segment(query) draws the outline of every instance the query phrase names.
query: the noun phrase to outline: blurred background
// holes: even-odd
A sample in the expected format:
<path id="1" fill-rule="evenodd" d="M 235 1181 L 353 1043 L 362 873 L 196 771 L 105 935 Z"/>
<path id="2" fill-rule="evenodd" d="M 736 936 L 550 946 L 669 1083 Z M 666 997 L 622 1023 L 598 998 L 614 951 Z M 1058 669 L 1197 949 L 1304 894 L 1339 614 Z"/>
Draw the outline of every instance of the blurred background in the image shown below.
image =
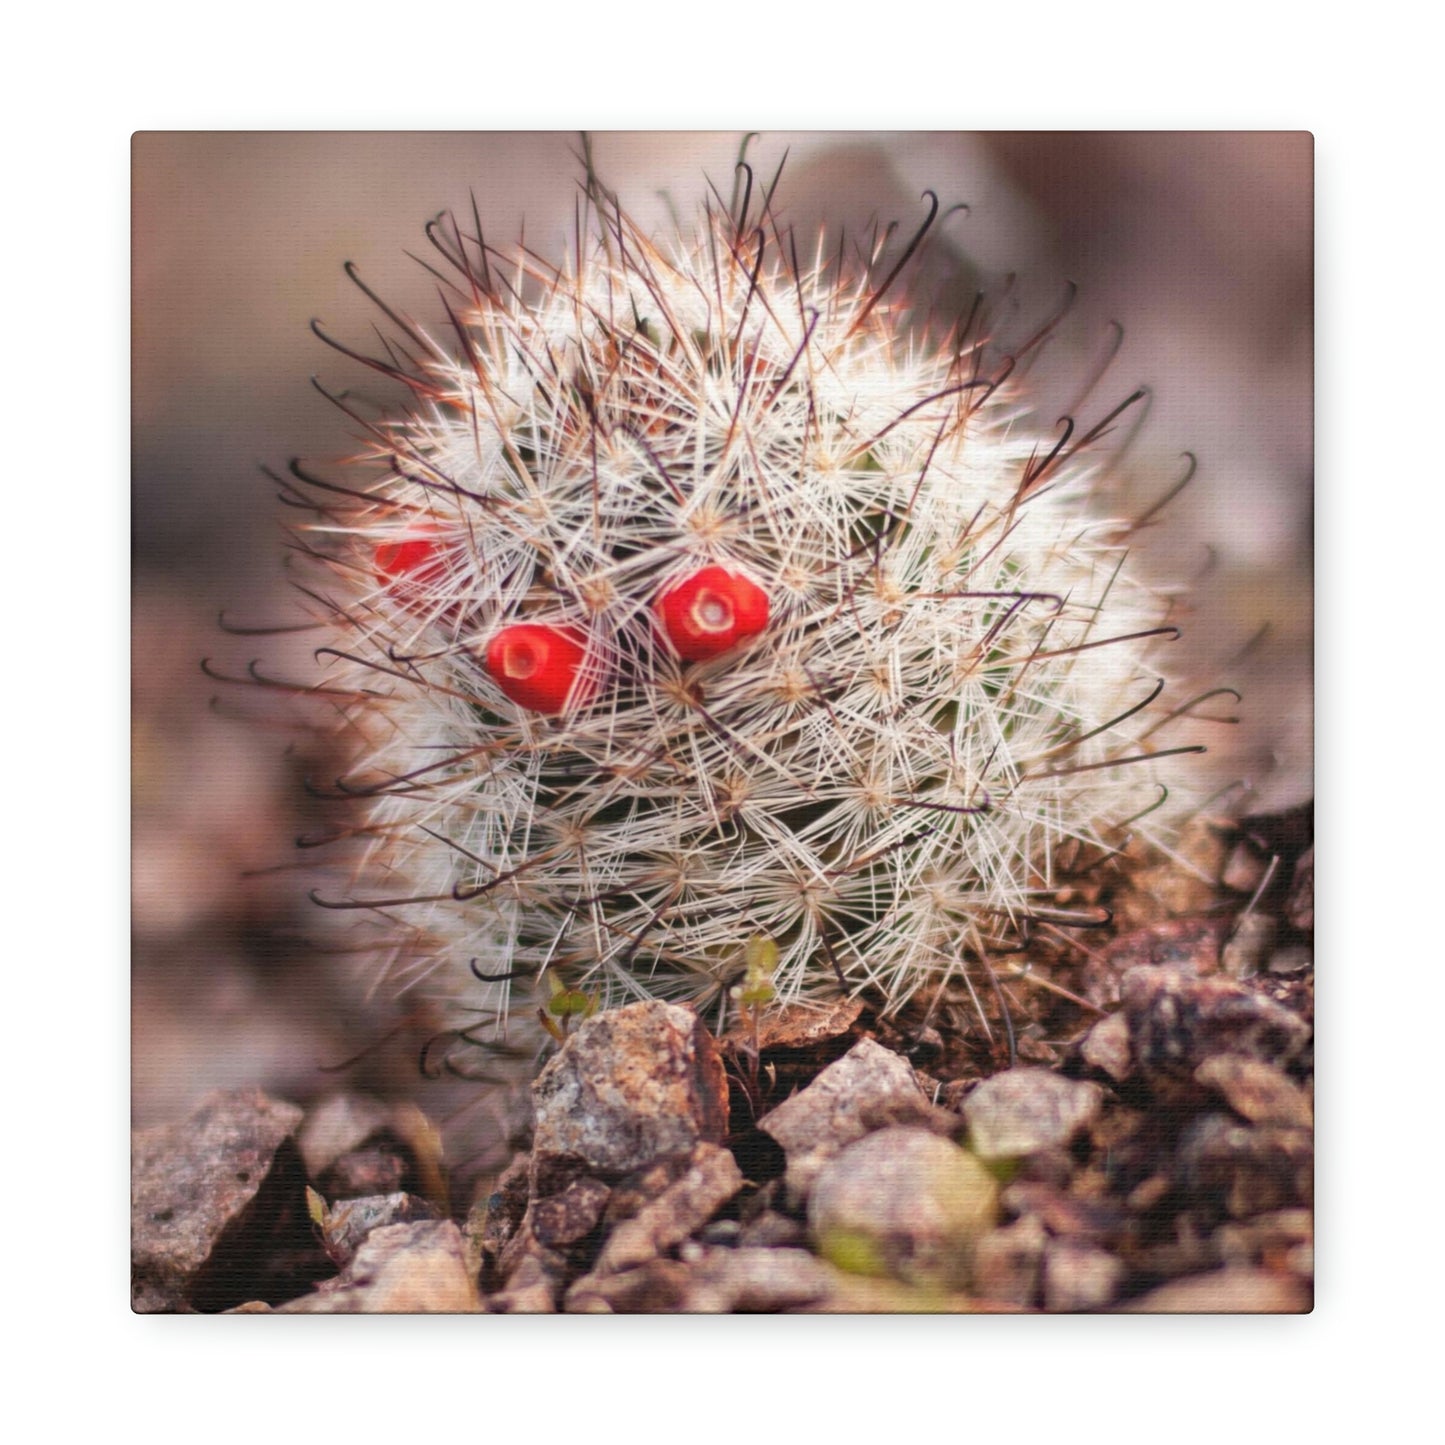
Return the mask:
<path id="1" fill-rule="evenodd" d="M 314 316 L 336 337 L 365 346 L 374 313 L 341 269 L 348 259 L 388 304 L 428 321 L 440 315 L 433 279 L 405 253 L 425 254 L 424 221 L 476 200 L 489 241 L 559 255 L 570 232 L 581 172 L 579 138 L 561 133 L 137 133 L 133 145 L 133 838 L 132 1111 L 137 1128 L 182 1116 L 206 1089 L 256 1084 L 303 1104 L 340 1086 L 413 1093 L 425 1018 L 395 1031 L 384 999 L 367 1002 L 346 956 L 318 953 L 306 938 L 315 921 L 292 841 L 311 824 L 302 778 L 327 762 L 319 741 L 238 716 L 244 701 L 201 674 L 203 656 L 234 673 L 259 655 L 272 675 L 304 676 L 312 644 L 300 637 L 236 638 L 217 625 L 284 623 L 289 616 L 276 488 L 259 471 L 298 456 L 323 463 L 350 450 L 349 423 L 308 384 L 314 374 L 335 391 L 356 381 L 355 368 L 311 335 Z M 865 235 L 876 220 L 908 237 L 925 216 L 924 188 L 969 207 L 939 225 L 915 285 L 944 308 L 965 309 L 976 287 L 999 296 L 1021 327 L 1047 319 L 1074 281 L 1079 294 L 1036 376 L 1045 426 L 1065 409 L 1124 328 L 1118 354 L 1083 415 L 1100 417 L 1142 383 L 1153 399 L 1124 480 L 1135 512 L 1170 489 L 1191 450 L 1199 473 L 1147 534 L 1146 570 L 1163 584 L 1197 578 L 1181 652 L 1190 673 L 1240 688 L 1242 723 L 1209 763 L 1247 812 L 1286 807 L 1312 796 L 1312 140 L 1307 133 L 907 133 L 763 134 L 747 154 L 762 181 L 787 157 L 774 208 L 805 237 L 824 227 Z M 742 136 L 734 133 L 601 133 L 591 138 L 596 169 L 638 219 L 664 227 L 672 204 L 688 218 L 711 182 L 727 197 Z M 422 1106 L 435 1114 L 488 1104 L 453 1081 Z"/>

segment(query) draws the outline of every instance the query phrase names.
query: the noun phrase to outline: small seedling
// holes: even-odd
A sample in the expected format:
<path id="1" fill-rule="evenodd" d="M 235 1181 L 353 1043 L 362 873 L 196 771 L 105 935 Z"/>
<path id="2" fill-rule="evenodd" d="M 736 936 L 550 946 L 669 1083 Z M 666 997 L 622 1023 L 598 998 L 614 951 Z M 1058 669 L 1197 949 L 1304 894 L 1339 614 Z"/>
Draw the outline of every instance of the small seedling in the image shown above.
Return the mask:
<path id="1" fill-rule="evenodd" d="M 587 994 L 575 989 L 569 989 L 556 974 L 550 974 L 549 979 L 551 995 L 545 1009 L 538 1009 L 538 1019 L 545 1031 L 560 1045 L 569 1035 L 573 1020 L 584 1020 L 592 1016 L 598 1005 L 597 994 Z"/>

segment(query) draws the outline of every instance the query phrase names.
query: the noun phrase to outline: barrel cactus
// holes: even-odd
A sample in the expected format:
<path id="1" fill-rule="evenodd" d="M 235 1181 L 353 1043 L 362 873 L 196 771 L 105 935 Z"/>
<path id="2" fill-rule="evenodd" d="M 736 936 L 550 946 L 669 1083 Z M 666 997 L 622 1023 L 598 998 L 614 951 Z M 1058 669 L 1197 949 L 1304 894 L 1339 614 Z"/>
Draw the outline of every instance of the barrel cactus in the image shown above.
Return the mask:
<path id="1" fill-rule="evenodd" d="M 554 267 L 522 248 L 505 257 L 457 222 L 429 229 L 447 264 L 437 330 L 386 308 L 385 346 L 361 359 L 408 388 L 405 404 L 380 417 L 339 396 L 366 435 L 364 451 L 341 476 L 296 466 L 287 499 L 313 513 L 299 533 L 311 573 L 301 591 L 328 638 L 318 692 L 336 711 L 356 762 L 332 791 L 351 811 L 326 840 L 347 849 L 344 880 L 316 890 L 318 904 L 351 915 L 383 979 L 446 999 L 459 1036 L 481 1042 L 505 1038 L 509 1017 L 654 998 L 686 1001 L 720 1024 L 734 1007 L 750 940 L 767 940 L 768 996 L 782 1003 L 866 991 L 885 1012 L 939 985 L 976 989 L 989 954 L 1016 946 L 1034 922 L 1073 922 L 1056 898 L 1066 875 L 1141 836 L 1165 842 L 1190 804 L 1170 770 L 1196 745 L 1152 658 L 1176 634 L 1163 601 L 1130 574 L 1127 523 L 1098 514 L 1097 427 L 1037 423 L 1006 359 L 969 323 L 933 327 L 906 310 L 907 267 L 807 249 L 764 207 L 706 208 L 694 233 L 649 237 L 593 185 L 575 253 Z"/>

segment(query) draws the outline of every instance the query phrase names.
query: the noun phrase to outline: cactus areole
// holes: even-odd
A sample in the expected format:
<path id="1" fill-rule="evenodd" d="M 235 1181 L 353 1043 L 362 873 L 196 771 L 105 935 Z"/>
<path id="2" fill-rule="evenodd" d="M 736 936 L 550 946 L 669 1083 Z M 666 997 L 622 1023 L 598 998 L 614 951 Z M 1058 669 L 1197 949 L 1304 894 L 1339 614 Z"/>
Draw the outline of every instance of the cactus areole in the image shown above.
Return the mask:
<path id="1" fill-rule="evenodd" d="M 725 1024 L 752 940 L 766 940 L 776 1002 L 866 991 L 884 1010 L 950 982 L 972 991 L 990 954 L 1017 947 L 1034 923 L 1067 924 L 1060 886 L 1138 838 L 1164 842 L 1191 808 L 1186 752 L 1199 751 L 1191 710 L 1168 697 L 1158 656 L 1179 634 L 1129 564 L 1130 522 L 1099 512 L 1110 399 L 1067 425 L 1033 423 L 1009 359 L 977 324 L 908 310 L 907 270 L 882 251 L 851 270 L 847 250 L 792 236 L 775 214 L 705 214 L 694 233 L 654 240 L 593 191 L 577 252 L 553 268 L 529 250 L 496 251 L 463 223 L 429 227 L 453 286 L 441 329 L 384 310 L 389 345 L 363 360 L 403 387 L 389 416 L 350 409 L 366 448 L 345 473 L 297 474 L 293 500 L 313 507 L 306 605 L 329 632 L 319 692 L 358 751 L 337 788 L 339 880 L 314 892 L 394 982 L 439 993 L 469 1038 L 494 1037 L 561 988 L 604 1007 L 649 996 L 692 1003 Z"/>

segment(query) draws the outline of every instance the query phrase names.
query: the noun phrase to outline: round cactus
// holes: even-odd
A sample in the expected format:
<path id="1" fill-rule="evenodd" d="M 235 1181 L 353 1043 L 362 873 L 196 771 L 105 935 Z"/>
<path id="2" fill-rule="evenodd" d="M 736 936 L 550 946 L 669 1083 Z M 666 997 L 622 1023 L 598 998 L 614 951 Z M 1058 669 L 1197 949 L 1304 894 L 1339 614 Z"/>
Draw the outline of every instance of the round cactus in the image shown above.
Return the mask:
<path id="1" fill-rule="evenodd" d="M 328 575 L 304 590 L 335 634 L 323 686 L 360 753 L 336 791 L 364 816 L 336 832 L 358 843 L 345 885 L 317 890 L 317 902 L 353 913 L 393 979 L 435 988 L 473 1039 L 503 1028 L 521 990 L 528 1012 L 558 992 L 604 1006 L 648 996 L 691 1002 L 721 1018 L 745 972 L 749 940 L 768 940 L 773 999 L 865 991 L 893 1010 L 923 987 L 961 980 L 1041 918 L 1061 922 L 1055 896 L 1069 868 L 1115 852 L 1137 834 L 1164 839 L 1186 804 L 1165 769 L 1193 746 L 1149 656 L 1178 633 L 1126 566 L 1127 525 L 1095 514 L 1096 463 L 1071 432 L 1034 426 L 1009 372 L 969 330 L 905 329 L 892 299 L 907 283 L 831 257 L 800 264 L 795 239 L 770 218 L 707 214 L 695 236 L 650 240 L 613 206 L 600 206 L 569 262 L 552 268 L 523 250 L 506 260 L 458 227 L 430 231 L 450 263 L 443 339 L 383 307 L 396 333 L 368 363 L 408 386 L 411 400 L 380 421 L 341 400 L 367 431 L 367 450 L 343 481 L 296 473 L 319 517 L 305 543 Z"/>

